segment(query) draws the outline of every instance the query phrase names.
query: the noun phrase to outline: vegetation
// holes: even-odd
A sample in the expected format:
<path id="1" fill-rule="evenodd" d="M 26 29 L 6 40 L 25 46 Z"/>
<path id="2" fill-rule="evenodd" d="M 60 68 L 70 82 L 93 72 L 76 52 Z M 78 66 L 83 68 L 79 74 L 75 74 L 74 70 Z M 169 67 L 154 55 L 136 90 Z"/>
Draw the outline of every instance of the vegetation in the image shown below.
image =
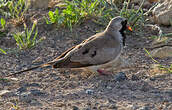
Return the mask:
<path id="1" fill-rule="evenodd" d="M 31 30 L 28 29 L 25 23 L 24 26 L 24 32 L 20 32 L 16 33 L 13 34 L 14 38 L 16 41 L 16 42 L 20 49 L 25 49 L 30 48 L 34 46 L 35 46 L 35 45 L 37 42 L 36 40 L 38 32 L 38 28 L 36 27 L 37 21 L 35 21 L 32 26 Z M 40 40 L 38 40 L 39 43 Z"/>
<path id="2" fill-rule="evenodd" d="M 4 50 L 0 48 L 0 53 L 7 54 Z"/>
<path id="3" fill-rule="evenodd" d="M 145 19 L 144 20 L 145 16 L 145 15 L 142 8 L 143 4 L 145 0 L 143 0 L 139 8 L 137 9 L 134 8 L 134 5 L 132 5 L 132 6 L 129 10 L 129 6 L 130 0 L 127 1 L 129 2 L 124 2 L 123 5 L 123 7 L 121 11 L 120 12 L 120 16 L 122 16 L 128 19 L 129 24 L 130 22 L 131 27 L 135 29 L 138 28 L 139 25 L 140 27 L 143 26 Z"/>
<path id="4" fill-rule="evenodd" d="M 62 25 L 67 27 L 71 29 L 72 31 L 72 27 L 83 22 L 85 20 L 90 18 L 95 19 L 94 21 L 99 24 L 103 24 L 106 25 L 106 24 L 109 20 L 115 16 L 119 15 L 124 17 L 127 18 L 132 27 L 136 28 L 137 30 L 138 26 L 143 26 L 139 24 L 144 24 L 144 19 L 148 12 L 144 13 L 142 7 L 144 0 L 143 1 L 140 6 L 139 9 L 134 9 L 134 4 L 130 9 L 129 6 L 130 0 L 128 0 L 128 2 L 125 1 L 123 4 L 123 7 L 120 12 L 116 5 L 112 3 L 110 4 L 106 2 L 108 1 L 102 0 L 75 0 L 73 1 L 65 1 L 66 5 L 63 6 L 63 10 L 56 9 L 53 13 L 53 11 L 49 11 L 48 16 L 48 18 L 45 18 L 47 24 L 56 24 L 61 26 Z M 105 21 L 106 23 L 103 22 Z"/>
<path id="5" fill-rule="evenodd" d="M 0 37 L 3 36 L 7 35 L 6 34 L 5 30 L 6 31 L 5 29 L 6 23 L 6 22 L 4 18 L 1 18 L 0 21 Z"/>
<path id="6" fill-rule="evenodd" d="M 5 28 L 6 22 L 4 18 L 1 18 L 0 21 L 2 30 L 6 29 Z"/>
<path id="7" fill-rule="evenodd" d="M 62 25 L 68 27 L 72 30 L 72 27 L 75 25 L 82 23 L 83 21 L 92 17 L 101 16 L 102 11 L 104 11 L 105 7 L 102 5 L 106 2 L 103 0 L 81 0 L 67 1 L 67 0 L 65 1 L 66 5 L 64 5 L 64 9 L 62 10 L 57 9 L 53 12 L 51 11 L 50 10 L 48 14 L 49 20 L 47 17 L 46 19 L 46 23 L 48 24 L 52 24 L 57 23 L 55 24 Z"/>
<path id="8" fill-rule="evenodd" d="M 5 1 L 7 0 L 1 0 L 0 5 L 0 12 L 7 17 L 21 19 L 19 18 L 23 17 L 24 13 L 27 11 L 27 7 L 25 3 L 25 0 L 11 0 Z"/>
<path id="9" fill-rule="evenodd" d="M 5 28 L 6 23 L 5 19 L 1 18 L 0 21 L 1 26 L 0 27 L 1 27 L 0 31 L 0 35 L 3 35 L 3 31 Z M 0 53 L 7 54 L 4 50 L 0 48 Z"/>

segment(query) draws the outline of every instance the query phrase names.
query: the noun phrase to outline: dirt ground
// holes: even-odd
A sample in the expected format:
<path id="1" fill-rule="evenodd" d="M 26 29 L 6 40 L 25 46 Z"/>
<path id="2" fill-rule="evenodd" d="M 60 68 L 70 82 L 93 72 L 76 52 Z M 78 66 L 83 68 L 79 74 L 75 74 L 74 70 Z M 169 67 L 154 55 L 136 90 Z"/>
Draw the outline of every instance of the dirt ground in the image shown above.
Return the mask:
<path id="1" fill-rule="evenodd" d="M 127 35 L 126 45 L 121 56 L 124 60 L 128 61 L 129 66 L 138 66 L 144 68 L 131 68 L 127 70 L 120 70 L 126 74 L 127 78 L 121 81 L 116 81 L 115 76 L 120 73 L 116 72 L 113 74 L 105 76 L 96 74 L 90 75 L 85 71 L 80 70 L 62 69 L 53 69 L 51 68 L 39 69 L 15 76 L 8 80 L 0 80 L 0 91 L 9 90 L 4 94 L 0 96 L 0 110 L 71 110 L 172 110 L 172 74 L 162 74 L 158 72 L 155 76 L 150 73 L 150 65 L 154 63 L 151 58 L 145 55 L 146 53 L 143 48 L 150 46 L 153 40 L 149 37 L 155 33 L 145 28 L 141 32 L 135 31 Z M 68 48 L 79 43 L 83 40 L 98 32 L 102 31 L 105 28 L 89 20 L 79 26 L 74 27 L 72 33 L 68 29 L 60 28 L 56 28 L 43 24 L 39 24 L 39 37 L 47 38 L 33 48 L 21 51 L 16 50 L 16 45 L 14 39 L 10 36 L 0 39 L 0 44 L 1 48 L 8 48 L 8 55 L 0 55 L 0 76 L 4 76 L 23 69 L 52 60 L 55 58 Z M 172 58 L 165 58 L 163 59 L 156 59 L 163 64 L 166 64 L 172 62 Z M 168 27 L 162 27 L 164 32 L 169 32 L 172 28 Z"/>

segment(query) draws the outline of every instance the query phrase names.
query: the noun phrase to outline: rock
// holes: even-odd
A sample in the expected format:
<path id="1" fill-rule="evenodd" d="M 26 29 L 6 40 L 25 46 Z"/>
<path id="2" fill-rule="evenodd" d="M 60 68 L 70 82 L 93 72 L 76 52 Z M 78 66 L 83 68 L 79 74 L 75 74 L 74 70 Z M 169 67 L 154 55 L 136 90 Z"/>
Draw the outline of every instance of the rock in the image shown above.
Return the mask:
<path id="1" fill-rule="evenodd" d="M 12 92 L 8 90 L 1 90 L 0 92 L 0 96 L 8 96 L 9 92 L 10 93 Z"/>
<path id="2" fill-rule="evenodd" d="M 49 5 L 50 0 L 26 0 L 26 5 L 31 9 L 47 9 Z"/>
<path id="3" fill-rule="evenodd" d="M 27 83 L 23 86 L 28 87 L 41 87 L 40 84 L 36 83 Z"/>
<path id="4" fill-rule="evenodd" d="M 91 110 L 93 109 L 87 108 L 82 109 L 85 110 Z"/>
<path id="5" fill-rule="evenodd" d="M 94 95 L 94 90 L 88 89 L 86 90 L 86 94 L 92 95 L 93 93 Z"/>
<path id="6" fill-rule="evenodd" d="M 168 106 L 167 109 L 168 110 L 172 110 L 172 104 Z"/>
<path id="7" fill-rule="evenodd" d="M 32 99 L 30 103 L 31 106 L 42 106 L 42 104 L 36 99 Z"/>
<path id="8" fill-rule="evenodd" d="M 30 103 L 32 101 L 32 97 L 29 95 L 32 93 L 28 92 L 25 92 L 19 95 L 19 100 L 22 102 Z"/>
<path id="9" fill-rule="evenodd" d="M 172 0 L 166 0 L 163 2 L 158 4 L 153 10 L 153 16 L 154 22 L 159 24 L 166 25 L 171 25 L 172 23 Z"/>
<path id="10" fill-rule="evenodd" d="M 163 78 L 166 73 L 168 73 L 170 72 L 164 69 L 159 68 L 162 66 L 159 64 L 152 64 L 151 66 L 150 64 L 149 75 L 150 76 L 151 76 L 150 80 L 153 81 L 157 80 L 158 77 Z"/>
<path id="11" fill-rule="evenodd" d="M 27 90 L 27 88 L 25 87 L 19 87 L 21 88 L 17 89 L 17 94 L 19 94 L 23 92 L 26 92 Z"/>
<path id="12" fill-rule="evenodd" d="M 158 2 L 160 0 L 145 0 L 145 2 L 154 3 L 154 2 Z M 140 3 L 144 0 L 131 0 L 132 2 L 136 3 Z"/>
<path id="13" fill-rule="evenodd" d="M 121 108 L 124 110 L 136 110 L 136 109 L 135 105 L 131 104 L 132 105 L 128 104 L 124 107 Z M 124 108 L 126 109 L 123 109 Z"/>
<path id="14" fill-rule="evenodd" d="M 30 93 L 34 96 L 41 96 L 45 95 L 45 93 L 40 91 L 41 90 L 34 89 L 29 91 L 31 92 Z"/>
<path id="15" fill-rule="evenodd" d="M 74 108 L 71 110 L 78 110 L 80 109 L 76 106 L 71 107 Z"/>
<path id="16" fill-rule="evenodd" d="M 143 6 L 142 5 L 144 11 L 144 9 L 147 9 L 147 10 L 150 9 L 152 7 L 153 3 L 158 2 L 159 0 L 146 0 L 144 1 Z M 131 0 L 131 4 L 135 4 L 135 6 L 137 6 L 138 8 L 135 7 L 135 9 L 139 9 L 140 5 L 142 3 L 143 0 Z M 146 11 L 146 10 L 145 11 Z"/>
<path id="17" fill-rule="evenodd" d="M 136 81 L 140 80 L 140 78 L 136 75 L 133 74 L 131 78 L 131 80 Z"/>
<path id="18" fill-rule="evenodd" d="M 15 47 L 16 43 L 15 39 L 11 37 L 7 37 L 3 36 L 5 37 L 1 37 L 0 43 L 2 47 L 3 46 L 9 48 L 11 47 Z"/>
<path id="19" fill-rule="evenodd" d="M 166 46 L 164 47 L 155 49 L 149 53 L 152 55 L 150 56 L 160 58 L 172 57 L 172 47 Z"/>
<path id="20" fill-rule="evenodd" d="M 139 110 L 150 110 L 150 108 L 146 106 L 144 106 L 138 109 Z"/>
<path id="21" fill-rule="evenodd" d="M 117 4 L 123 3 L 125 1 L 123 0 L 105 0 L 109 3 L 112 3 L 110 2 Z"/>
<path id="22" fill-rule="evenodd" d="M 37 99 L 33 97 L 33 93 L 31 92 L 25 92 L 19 95 L 19 100 L 22 102 L 28 103 L 33 106 L 40 105 L 38 106 L 42 106 L 40 102 L 39 104 L 39 100 L 38 102 Z"/>
<path id="23" fill-rule="evenodd" d="M 128 79 L 125 73 L 123 72 L 119 72 L 119 73 L 115 75 L 115 81 L 119 81 L 117 82 L 123 81 Z"/>
<path id="24" fill-rule="evenodd" d="M 168 89 L 170 90 L 165 90 L 165 93 L 169 95 L 169 98 L 172 98 L 172 89 Z"/>
<path id="25" fill-rule="evenodd" d="M 145 1 L 143 5 L 143 9 L 144 8 L 148 9 L 151 8 L 152 4 L 151 2 L 147 1 Z"/>

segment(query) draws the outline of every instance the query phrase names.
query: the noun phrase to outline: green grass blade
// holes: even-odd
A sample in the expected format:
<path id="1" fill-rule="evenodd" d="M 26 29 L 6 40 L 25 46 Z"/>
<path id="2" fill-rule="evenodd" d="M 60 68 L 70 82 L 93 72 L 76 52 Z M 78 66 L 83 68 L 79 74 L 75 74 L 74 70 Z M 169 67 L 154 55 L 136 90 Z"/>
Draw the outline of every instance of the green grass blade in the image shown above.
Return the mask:
<path id="1" fill-rule="evenodd" d="M 0 50 L 3 54 L 7 54 L 4 50 L 0 48 Z"/>

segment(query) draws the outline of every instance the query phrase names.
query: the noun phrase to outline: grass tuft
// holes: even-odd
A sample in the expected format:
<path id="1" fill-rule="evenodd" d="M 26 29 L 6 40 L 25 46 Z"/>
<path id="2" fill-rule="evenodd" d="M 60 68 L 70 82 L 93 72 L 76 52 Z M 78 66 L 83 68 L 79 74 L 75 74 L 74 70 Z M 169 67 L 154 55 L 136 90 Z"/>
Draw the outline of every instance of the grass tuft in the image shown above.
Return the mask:
<path id="1" fill-rule="evenodd" d="M 103 11 L 105 11 L 105 3 L 107 3 L 103 0 L 80 0 L 68 1 L 66 0 L 65 3 L 64 8 L 61 10 L 57 9 L 53 12 L 54 11 L 49 11 L 48 16 L 48 18 L 46 18 L 46 23 L 49 24 L 56 24 L 62 26 L 68 27 L 72 31 L 73 26 L 81 24 L 84 20 L 91 18 L 94 18 L 102 15 Z"/>
<path id="2" fill-rule="evenodd" d="M 31 30 L 28 29 L 25 23 L 24 26 L 24 32 L 20 32 L 16 33 L 13 34 L 14 38 L 16 41 L 16 42 L 20 49 L 24 49 L 31 48 L 37 44 L 37 43 L 41 41 L 41 39 L 37 40 L 39 41 L 36 40 L 38 33 L 38 28 L 36 27 L 37 23 L 37 21 L 35 21 L 32 26 Z"/>

